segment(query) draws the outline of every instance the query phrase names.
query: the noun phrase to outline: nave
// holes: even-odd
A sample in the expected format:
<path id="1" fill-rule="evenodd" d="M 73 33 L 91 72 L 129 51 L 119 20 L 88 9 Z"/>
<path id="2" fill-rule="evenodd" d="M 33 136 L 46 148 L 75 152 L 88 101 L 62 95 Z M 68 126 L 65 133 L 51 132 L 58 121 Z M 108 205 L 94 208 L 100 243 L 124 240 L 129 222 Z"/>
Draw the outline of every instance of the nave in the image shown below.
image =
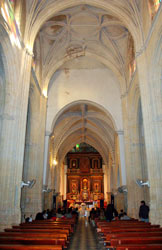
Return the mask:
<path id="1" fill-rule="evenodd" d="M 80 219 L 79 217 L 78 223 L 76 228 L 76 232 L 75 232 L 70 244 L 68 250 L 100 250 L 98 249 L 102 250 L 104 249 L 100 243 L 99 242 L 96 230 L 88 221 L 85 217 L 81 217 Z"/>
<path id="2" fill-rule="evenodd" d="M 162 226 L 162 95 L 162 0 L 37 0 L 0 0 L 0 191 L 0 232 L 16 225 L 23 228 L 24 218 L 35 218 L 38 212 L 66 207 L 80 208 L 84 202 L 90 210 L 92 206 L 98 208 L 102 207 L 106 208 L 108 204 L 114 204 L 117 211 L 123 210 L 132 218 L 139 219 L 139 209 L 140 201 L 144 200 L 150 209 L 148 222 Z M 37 237 L 37 243 L 45 242 L 38 233 L 43 237 L 48 233 L 47 242 L 61 242 L 69 247 L 67 240 L 49 239 L 57 235 L 50 233 L 52 227 L 58 227 L 60 222 L 55 222 L 46 221 L 47 230 L 39 232 L 35 229 L 34 235 L 30 241 L 36 243 L 33 237 Z M 27 234 L 20 232 L 22 239 L 18 239 L 18 232 L 13 232 L 11 242 L 26 241 L 29 245 Z M 83 231 L 82 218 L 78 225 L 83 235 L 93 235 L 93 230 L 88 224 Z M 85 244 L 90 244 L 90 238 L 86 237 Z M 39 226 L 33 221 L 32 226 Z M 72 242 L 76 243 L 75 234 Z M 28 249 L 26 245 L 22 250 Z"/>
<path id="3" fill-rule="evenodd" d="M 77 216 L 73 216 L 72 218 L 55 218 L 43 220 L 34 220 L 30 222 L 25 222 L 11 228 L 6 228 L 4 232 L 0 233 L 0 249 L 3 250 L 42 250 L 107 250 L 137 250 L 143 249 L 147 250 L 150 249 L 154 250 L 158 249 L 162 249 L 162 229 L 159 225 L 155 225 L 137 220 L 132 218 L 128 220 L 116 219 L 109 222 L 96 217 L 90 217 L 89 221 L 87 217 L 80 217 L 77 222 Z"/>

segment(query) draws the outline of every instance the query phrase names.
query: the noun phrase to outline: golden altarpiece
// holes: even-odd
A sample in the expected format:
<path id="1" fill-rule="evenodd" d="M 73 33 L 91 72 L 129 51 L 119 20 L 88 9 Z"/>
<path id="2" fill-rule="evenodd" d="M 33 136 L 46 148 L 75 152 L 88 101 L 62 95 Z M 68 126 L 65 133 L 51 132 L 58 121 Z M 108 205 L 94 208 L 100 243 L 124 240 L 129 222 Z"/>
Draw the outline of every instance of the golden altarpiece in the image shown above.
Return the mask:
<path id="1" fill-rule="evenodd" d="M 104 192 L 103 177 L 102 162 L 102 158 L 99 153 L 95 152 L 81 152 L 77 153 L 68 153 L 67 156 L 68 169 L 67 174 L 67 200 L 70 202 L 74 201 L 77 202 L 89 202 L 96 201 L 104 199 Z"/>

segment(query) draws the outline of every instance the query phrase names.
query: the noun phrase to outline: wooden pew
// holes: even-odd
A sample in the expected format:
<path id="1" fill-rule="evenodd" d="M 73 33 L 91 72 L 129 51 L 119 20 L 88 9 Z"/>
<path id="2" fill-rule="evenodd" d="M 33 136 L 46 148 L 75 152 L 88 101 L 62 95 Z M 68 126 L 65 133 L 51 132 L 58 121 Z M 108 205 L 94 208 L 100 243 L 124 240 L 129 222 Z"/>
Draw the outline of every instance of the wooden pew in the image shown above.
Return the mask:
<path id="1" fill-rule="evenodd" d="M 60 228 L 64 229 L 68 228 L 70 229 L 73 227 L 69 224 L 43 224 L 45 223 L 41 224 L 38 224 L 34 223 L 36 224 L 29 223 L 25 223 L 27 224 L 13 226 L 13 228 L 25 228 L 23 227 L 28 228 L 33 228 L 31 227 L 35 228 L 33 227 L 38 228 L 42 228 L 42 225 L 45 229 L 46 227 L 53 228 Z"/>
<path id="2" fill-rule="evenodd" d="M 121 237 L 153 237 L 155 236 L 162 237 L 162 230 L 161 232 L 157 232 L 153 231 L 154 232 L 124 232 L 114 233 L 110 233 L 106 234 L 106 241 L 111 241 L 109 240 L 115 238 L 119 239 Z"/>
<path id="3" fill-rule="evenodd" d="M 107 224 L 111 225 L 126 224 L 146 224 L 145 222 L 132 220 L 119 220 L 117 221 L 113 221 L 109 222 L 105 221 L 98 221 L 96 224 L 98 227 L 104 225 L 109 225 Z M 151 223 L 146 223 L 149 224 L 150 226 Z"/>
<path id="4" fill-rule="evenodd" d="M 107 245 L 107 249 L 126 250 L 133 249 L 131 250 L 146 249 L 162 249 L 162 227 L 161 229 L 159 225 L 151 225 L 150 223 L 146 223 L 137 221 L 120 221 L 108 222 L 98 221 L 97 224 L 99 234 L 103 235 L 103 238 L 107 239 L 104 241 Z"/>
<path id="5" fill-rule="evenodd" d="M 152 228 L 150 227 L 158 228 L 161 226 L 157 225 L 150 225 L 146 223 L 146 225 L 144 224 L 126 224 L 112 225 L 103 225 L 98 227 L 102 229 L 103 228 L 118 228 L 122 227 L 129 228 L 133 227 L 148 228 Z"/>
<path id="6" fill-rule="evenodd" d="M 14 229 L 24 229 L 22 228 L 27 229 L 52 229 L 50 230 L 55 229 L 69 229 L 72 234 L 74 230 L 73 229 L 71 226 L 72 225 L 60 225 L 62 226 L 56 225 L 42 225 L 34 224 L 32 225 L 17 226 L 13 226 Z"/>
<path id="7" fill-rule="evenodd" d="M 111 239 L 110 241 L 110 245 L 114 247 L 121 245 L 127 245 L 127 244 L 131 245 L 131 244 L 133 245 L 138 244 L 136 245 L 143 244 L 141 245 L 150 244 L 162 244 L 162 237 L 140 237 L 142 238 L 136 237 L 128 237 L 130 238 L 124 237 L 120 237 L 122 238 L 115 239 Z"/>
<path id="8" fill-rule="evenodd" d="M 105 222 L 97 223 L 97 227 L 99 228 L 106 227 L 117 227 L 128 226 L 126 227 L 133 226 L 148 227 L 152 227 L 152 226 L 156 227 L 160 227 L 160 225 L 151 225 L 151 223 L 147 223 L 139 221 L 140 222 L 135 221 L 131 222 L 132 221 L 118 221 L 114 222 Z"/>
<path id="9" fill-rule="evenodd" d="M 41 228 L 43 229 L 38 229 L 22 228 L 9 228 L 4 230 L 6 231 L 4 232 L 16 232 L 31 233 L 42 233 L 42 231 L 45 235 L 45 233 L 49 234 L 50 232 L 50 234 L 55 233 L 61 233 L 65 234 L 63 233 L 67 234 L 68 237 L 70 233 L 69 229 L 47 229 Z"/>
<path id="10" fill-rule="evenodd" d="M 141 245 L 137 245 L 138 244 L 134 245 L 124 245 L 118 246 L 114 249 L 118 250 L 156 250 L 160 249 L 162 250 L 162 244 L 151 244 L 147 245 L 149 244 Z M 111 249 L 111 248 L 107 248 L 110 249 Z M 115 248 L 112 248 L 113 249 Z"/>
<path id="11" fill-rule="evenodd" d="M 32 237 L 30 238 L 35 237 L 48 238 L 52 238 L 65 239 L 67 243 L 68 240 L 68 238 L 67 234 L 55 233 L 42 233 L 44 232 L 39 233 L 33 232 L 34 233 L 28 232 L 29 233 L 17 232 L 0 232 L 0 238 L 7 237 Z"/>
<path id="12" fill-rule="evenodd" d="M 61 221 L 49 221 L 45 220 L 43 221 L 34 221 L 30 223 L 21 223 L 20 226 L 26 226 L 30 225 L 28 226 L 35 225 L 40 225 L 45 226 L 43 225 L 48 226 L 48 225 L 51 226 L 61 226 L 59 227 L 66 226 L 70 226 L 72 229 L 73 232 L 75 227 L 75 222 L 69 220 Z"/>
<path id="13" fill-rule="evenodd" d="M 23 223 L 19 224 L 23 226 L 24 225 L 39 224 L 46 224 L 50 225 L 49 224 L 53 225 L 55 224 L 59 224 L 59 225 L 63 224 L 67 225 L 66 224 L 74 226 L 76 222 L 74 221 L 76 220 L 71 219 L 59 220 L 57 219 L 56 221 L 50 220 L 35 220 L 31 222 Z"/>
<path id="14" fill-rule="evenodd" d="M 60 245 L 64 247 L 66 247 L 66 240 L 64 239 L 46 238 L 36 237 L 19 237 L 13 236 L 11 237 L 0 237 L 0 248 L 1 246 L 1 245 L 8 244 L 8 245 L 15 244 L 32 245 Z"/>
<path id="15" fill-rule="evenodd" d="M 162 231 L 162 227 L 161 229 L 159 225 L 152 225 L 149 223 L 140 222 L 136 221 L 131 222 L 129 221 L 118 221 L 114 222 L 110 222 L 98 223 L 98 226 L 97 231 L 103 233 L 105 236 L 107 233 L 111 233 L 129 232 L 138 232 L 157 231 Z"/>
<path id="16" fill-rule="evenodd" d="M 2 246 L 5 249 L 45 249 L 49 250 L 50 249 L 60 250 L 63 248 L 61 247 L 67 248 L 68 240 L 70 233 L 72 233 L 74 229 L 75 221 L 74 219 L 68 219 L 66 220 L 52 221 L 48 220 L 40 221 L 34 221 L 31 223 L 23 223 L 18 226 L 13 226 L 13 228 L 11 229 L 5 229 L 5 232 L 0 233 L 0 249 L 3 249 Z"/>
<path id="17" fill-rule="evenodd" d="M 27 224 L 31 223 L 30 224 L 34 223 L 38 223 L 36 224 L 41 223 L 41 224 L 44 223 L 64 223 L 75 224 L 76 222 L 76 220 L 72 219 L 65 219 L 57 218 L 55 221 L 51 219 L 47 220 L 34 220 L 31 222 L 25 222 L 20 224 L 25 224 L 29 223 Z"/>
<path id="18" fill-rule="evenodd" d="M 3 250 L 62 250 L 62 246 L 60 245 L 42 245 L 44 246 L 40 245 L 24 245 L 20 244 L 12 245 L 7 244 L 9 245 L 2 245 L 4 244 L 0 245 L 0 249 Z"/>
<path id="19" fill-rule="evenodd" d="M 124 229 L 128 230 L 126 229 L 132 229 L 130 230 L 137 228 L 141 229 L 145 228 L 143 229 L 150 228 L 148 229 L 156 228 L 160 228 L 160 226 L 158 225 L 151 225 L 148 223 L 126 223 L 121 221 L 121 223 L 110 223 L 102 225 L 99 225 L 97 229 L 98 234 L 99 233 L 103 233 L 107 231 L 107 232 L 111 232 L 116 230 Z"/>
<path id="20" fill-rule="evenodd" d="M 108 229 L 106 228 L 102 230 L 102 232 L 105 236 L 107 233 L 122 232 L 162 232 L 162 228 L 110 228 Z"/>
<path id="21" fill-rule="evenodd" d="M 139 232 L 141 233 L 137 232 L 125 232 L 121 233 L 110 233 L 106 234 L 106 240 L 104 240 L 104 244 L 106 245 L 110 245 L 111 238 L 112 239 L 117 239 L 119 240 L 121 238 L 128 238 L 129 240 L 129 237 L 140 237 L 138 238 L 145 237 L 162 237 L 162 232 Z"/>

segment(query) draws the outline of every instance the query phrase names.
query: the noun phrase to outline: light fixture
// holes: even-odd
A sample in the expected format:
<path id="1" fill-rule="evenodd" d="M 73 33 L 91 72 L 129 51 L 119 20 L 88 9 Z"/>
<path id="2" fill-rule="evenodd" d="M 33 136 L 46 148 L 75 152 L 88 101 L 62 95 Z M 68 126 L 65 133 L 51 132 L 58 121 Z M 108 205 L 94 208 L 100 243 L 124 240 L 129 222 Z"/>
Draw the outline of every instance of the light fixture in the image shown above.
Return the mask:
<path id="1" fill-rule="evenodd" d="M 56 166 L 58 162 L 57 163 L 56 159 L 53 160 L 53 165 Z"/>
<path id="2" fill-rule="evenodd" d="M 147 181 L 145 182 L 139 179 L 137 179 L 136 182 L 137 185 L 141 187 L 143 186 L 147 186 L 150 187 L 150 185 L 149 181 Z"/>
<path id="3" fill-rule="evenodd" d="M 124 185 L 119 187 L 117 188 L 119 189 L 117 189 L 119 193 L 127 193 L 128 191 L 126 186 Z"/>
<path id="4" fill-rule="evenodd" d="M 49 189 L 45 188 L 42 190 L 42 192 L 49 193 L 53 191 L 54 190 L 47 188 Z"/>
<path id="5" fill-rule="evenodd" d="M 43 186 L 42 192 L 47 193 L 53 192 L 54 197 L 55 196 L 57 196 L 61 193 L 60 192 L 56 192 L 55 189 L 51 189 L 46 187 L 48 186 Z"/>
<path id="6" fill-rule="evenodd" d="M 27 44 L 25 47 L 26 53 L 31 56 L 34 57 L 33 50 L 32 52 L 32 47 L 31 46 Z"/>
<path id="7" fill-rule="evenodd" d="M 42 93 L 45 98 L 49 97 L 47 95 L 47 89 L 45 87 L 42 92 Z"/>
<path id="8" fill-rule="evenodd" d="M 21 188 L 25 187 L 25 186 L 29 188 L 32 188 L 36 182 L 36 181 L 34 178 L 33 180 L 25 182 L 23 180 L 21 183 Z"/>

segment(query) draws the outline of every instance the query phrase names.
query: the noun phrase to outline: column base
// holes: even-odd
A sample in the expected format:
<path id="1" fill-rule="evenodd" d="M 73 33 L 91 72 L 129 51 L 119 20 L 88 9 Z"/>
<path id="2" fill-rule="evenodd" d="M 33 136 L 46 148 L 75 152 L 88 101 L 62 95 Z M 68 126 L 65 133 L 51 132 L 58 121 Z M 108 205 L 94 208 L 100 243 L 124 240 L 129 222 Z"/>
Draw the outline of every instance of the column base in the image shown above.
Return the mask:
<path id="1" fill-rule="evenodd" d="M 21 221 L 21 213 L 20 209 L 16 209 L 12 208 L 14 209 L 10 209 L 3 211 L 5 210 L 0 210 L 0 231 L 2 231 L 6 228 L 10 228 L 14 225 L 18 225 Z"/>

